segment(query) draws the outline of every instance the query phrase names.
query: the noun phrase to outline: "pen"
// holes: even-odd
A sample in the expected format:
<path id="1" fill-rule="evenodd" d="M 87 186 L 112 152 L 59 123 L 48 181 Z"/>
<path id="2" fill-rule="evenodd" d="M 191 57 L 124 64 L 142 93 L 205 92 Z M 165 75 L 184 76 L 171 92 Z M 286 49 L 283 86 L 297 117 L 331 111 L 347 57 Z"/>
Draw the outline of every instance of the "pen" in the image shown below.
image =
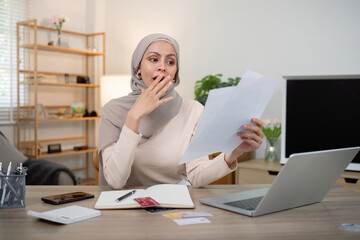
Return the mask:
<path id="1" fill-rule="evenodd" d="M 2 175 L 2 162 L 0 162 L 0 172 Z M 2 189 L 2 182 L 0 177 L 0 189 Z"/>
<path id="2" fill-rule="evenodd" d="M 134 194 L 135 194 L 136 190 L 134 190 L 120 197 L 115 200 L 117 202 L 119 202 L 125 199 Z"/>
<path id="3" fill-rule="evenodd" d="M 16 174 L 20 175 L 16 177 L 14 185 L 14 191 L 10 192 L 8 204 L 11 205 L 12 205 L 15 199 L 15 195 L 20 202 L 21 206 L 24 206 L 24 200 L 25 196 L 23 196 L 24 194 L 24 185 L 23 180 L 24 176 L 23 174 L 26 170 L 27 168 L 22 166 L 22 162 L 21 164 L 20 162 L 16 169 Z M 11 187 L 10 183 L 9 185 L 8 183 L 8 187 Z M 20 193 L 20 195 L 16 192 L 19 191 Z"/>
<path id="4" fill-rule="evenodd" d="M 6 188 L 7 186 L 5 182 L 3 192 L 2 191 L 2 196 L 0 204 L 1 208 L 4 204 L 4 203 L 6 195 Z M 10 175 L 11 171 L 11 167 L 12 163 L 11 161 L 8 166 L 7 173 L 7 175 Z M 7 180 L 7 178 L 3 178 L 6 180 Z"/>

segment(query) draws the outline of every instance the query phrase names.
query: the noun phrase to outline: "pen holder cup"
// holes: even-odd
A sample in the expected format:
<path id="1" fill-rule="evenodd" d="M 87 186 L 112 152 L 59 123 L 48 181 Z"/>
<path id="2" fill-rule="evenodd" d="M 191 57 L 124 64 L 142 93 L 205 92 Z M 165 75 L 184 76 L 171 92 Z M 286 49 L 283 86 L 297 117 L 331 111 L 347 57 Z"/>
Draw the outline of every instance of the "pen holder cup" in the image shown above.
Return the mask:
<path id="1" fill-rule="evenodd" d="M 20 174 L 12 173 L 8 175 L 5 174 L 7 173 L 1 172 L 0 177 L 0 209 L 11 208 L 24 208 L 25 206 L 25 179 L 26 175 L 24 174 Z"/>

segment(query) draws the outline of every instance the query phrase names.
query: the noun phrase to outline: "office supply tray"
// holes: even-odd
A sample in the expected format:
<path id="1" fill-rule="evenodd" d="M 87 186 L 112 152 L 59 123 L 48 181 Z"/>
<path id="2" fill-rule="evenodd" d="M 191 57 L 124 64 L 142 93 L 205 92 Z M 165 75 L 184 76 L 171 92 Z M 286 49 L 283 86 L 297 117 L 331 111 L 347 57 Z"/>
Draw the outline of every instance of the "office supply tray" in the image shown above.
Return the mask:
<path id="1" fill-rule="evenodd" d="M 24 208 L 25 206 L 25 180 L 26 174 L 18 174 L 14 172 L 10 172 L 12 173 L 8 175 L 7 176 L 5 172 L 1 172 L 0 177 L 0 209 L 7 208 Z"/>

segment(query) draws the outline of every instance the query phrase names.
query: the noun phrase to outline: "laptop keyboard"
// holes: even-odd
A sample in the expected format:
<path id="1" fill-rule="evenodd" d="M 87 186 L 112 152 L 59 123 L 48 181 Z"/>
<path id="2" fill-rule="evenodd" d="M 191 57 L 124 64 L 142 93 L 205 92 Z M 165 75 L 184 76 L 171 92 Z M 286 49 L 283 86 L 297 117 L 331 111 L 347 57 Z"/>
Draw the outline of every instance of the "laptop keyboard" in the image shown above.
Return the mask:
<path id="1" fill-rule="evenodd" d="M 235 207 L 244 209 L 249 210 L 255 210 L 258 205 L 263 197 L 264 196 L 259 196 L 261 197 L 258 197 L 247 199 L 236 201 L 224 203 L 225 204 Z"/>

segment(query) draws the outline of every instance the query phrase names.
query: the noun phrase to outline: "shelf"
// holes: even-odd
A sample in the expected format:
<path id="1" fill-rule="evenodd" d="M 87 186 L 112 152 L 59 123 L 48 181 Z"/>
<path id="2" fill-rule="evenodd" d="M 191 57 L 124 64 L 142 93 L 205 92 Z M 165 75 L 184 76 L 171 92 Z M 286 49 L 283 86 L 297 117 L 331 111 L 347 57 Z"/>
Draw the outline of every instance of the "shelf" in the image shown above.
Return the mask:
<path id="1" fill-rule="evenodd" d="M 101 119 L 100 115 L 95 117 L 81 117 L 63 118 L 53 118 L 41 119 L 37 119 L 38 122 L 47 122 L 64 121 L 81 121 L 94 120 Z M 23 121 L 35 121 L 35 119 L 33 118 L 21 118 L 18 120 Z"/>
<path id="2" fill-rule="evenodd" d="M 66 33 L 71 34 L 82 36 L 89 36 L 93 34 L 88 34 L 76 32 L 64 30 L 61 30 L 62 33 Z M 34 28 L 34 24 L 29 22 L 31 22 L 31 19 L 30 21 L 18 22 L 19 25 L 22 25 L 28 27 Z M 56 32 L 58 30 L 55 28 L 51 28 L 38 25 L 36 25 L 37 29 L 48 30 L 48 31 L 52 31 Z M 100 35 L 103 33 L 99 33 L 95 35 Z"/>
<path id="3" fill-rule="evenodd" d="M 81 137 L 76 137 L 60 138 L 44 139 L 38 140 L 38 143 L 43 143 L 58 142 L 71 141 L 82 140 L 86 140 L 86 136 L 79 136 Z M 22 141 L 19 143 L 24 144 L 34 144 L 34 141 Z"/>
<path id="4" fill-rule="evenodd" d="M 86 77 L 88 76 L 84 74 L 65 73 L 53 72 L 40 71 L 37 71 L 36 73 L 39 75 L 46 75 L 61 76 L 65 76 L 65 74 L 67 74 L 70 78 L 70 76 L 73 77 L 79 76 Z M 20 73 L 33 74 L 35 73 L 35 71 L 31 70 L 19 70 Z"/>
<path id="5" fill-rule="evenodd" d="M 53 83 L 47 82 L 49 83 L 45 82 L 40 82 L 36 83 L 39 85 L 54 86 L 59 86 L 76 87 L 83 87 L 94 88 L 98 88 L 101 86 L 98 84 L 85 84 L 69 83 Z"/>
<path id="6" fill-rule="evenodd" d="M 34 25 L 36 25 L 37 29 L 47 30 L 48 31 L 52 31 L 56 32 L 57 30 L 56 28 L 52 28 L 38 25 L 34 24 L 34 20 L 30 20 L 26 21 L 22 21 L 17 23 L 20 25 L 22 25 L 27 27 L 34 28 Z M 85 37 L 105 35 L 105 33 L 104 32 L 94 33 L 87 34 L 85 33 L 76 32 L 65 30 L 61 30 L 62 33 L 73 34 L 73 35 L 77 35 Z"/>
<path id="7" fill-rule="evenodd" d="M 42 152 L 38 158 L 45 158 L 61 156 L 72 155 L 82 154 L 85 153 L 96 152 L 98 148 L 94 147 L 93 148 L 89 148 L 85 150 L 77 150 L 79 151 L 71 150 L 63 150 L 62 152 L 56 153 L 50 153 Z M 36 156 L 28 155 L 26 156 L 30 157 L 34 157 Z"/>
<path id="8" fill-rule="evenodd" d="M 25 45 L 21 45 L 20 48 L 31 49 L 35 49 L 35 45 L 36 46 L 38 50 L 55 52 L 66 53 L 76 54 L 92 56 L 99 56 L 106 55 L 102 52 L 96 52 L 87 50 L 79 49 L 75 49 L 63 47 L 54 46 L 38 44 L 23 44 Z"/>
<path id="9" fill-rule="evenodd" d="M 68 83 L 58 83 L 42 82 L 38 82 L 37 85 L 40 86 L 57 86 L 74 87 L 79 87 L 94 88 L 98 88 L 101 86 L 98 84 L 86 84 Z M 22 81 L 21 85 L 35 85 L 32 83 L 23 83 Z"/>
<path id="10" fill-rule="evenodd" d="M 73 172 L 78 172 L 86 170 L 86 167 L 81 168 L 71 169 Z"/>

